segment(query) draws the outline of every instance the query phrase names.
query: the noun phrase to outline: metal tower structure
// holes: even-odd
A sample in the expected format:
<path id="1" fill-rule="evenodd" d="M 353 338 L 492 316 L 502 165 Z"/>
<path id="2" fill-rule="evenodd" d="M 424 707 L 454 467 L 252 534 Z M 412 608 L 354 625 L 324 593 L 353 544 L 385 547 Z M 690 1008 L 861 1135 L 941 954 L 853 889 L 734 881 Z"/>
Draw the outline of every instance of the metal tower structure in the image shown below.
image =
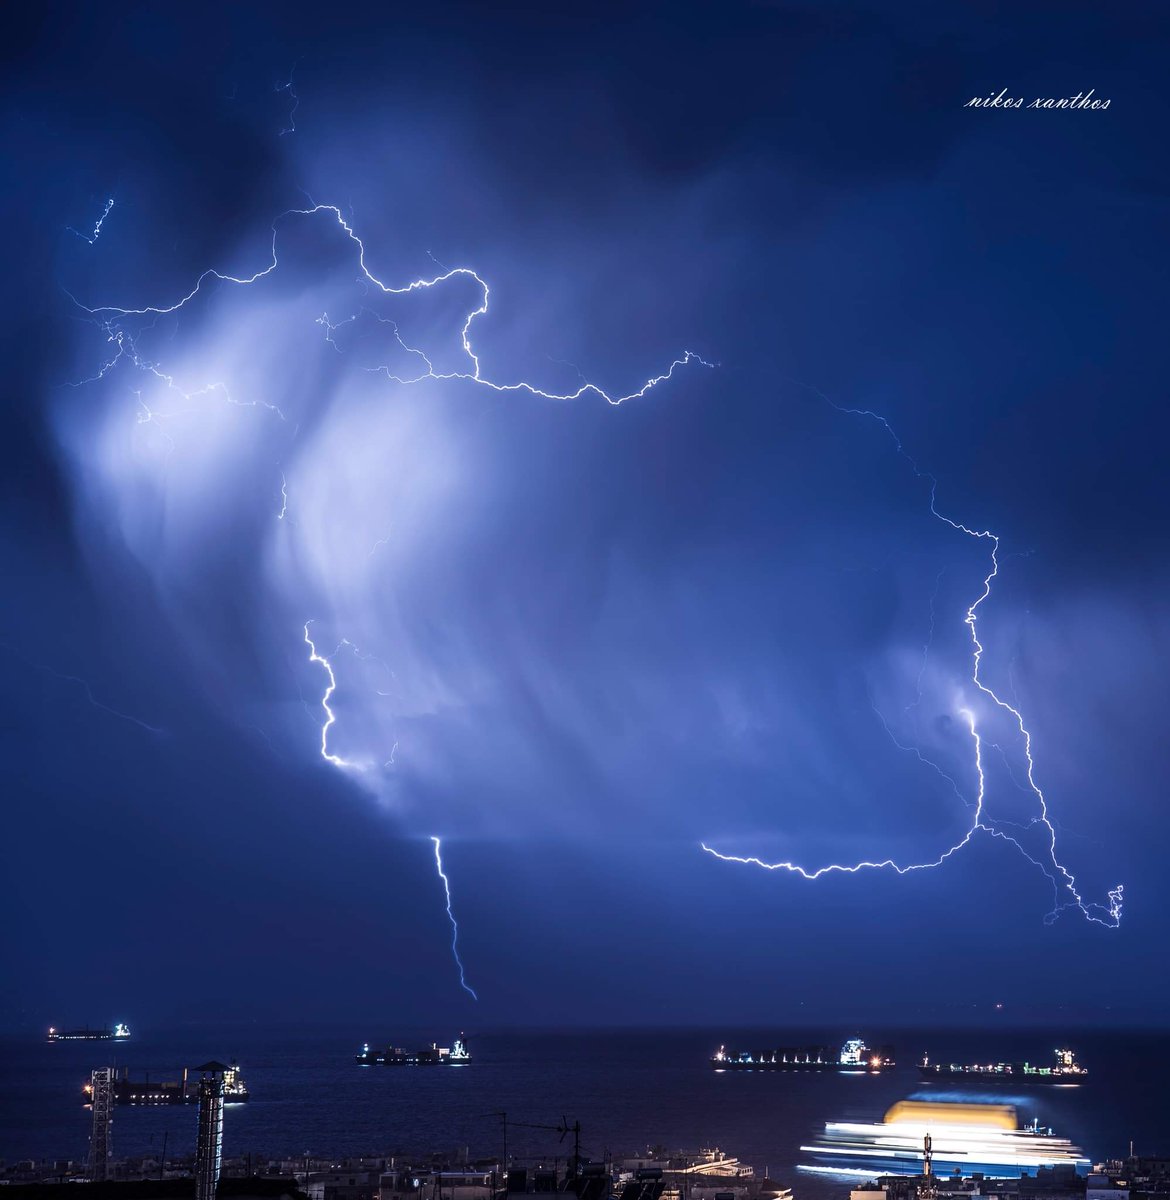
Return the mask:
<path id="1" fill-rule="evenodd" d="M 98 1182 L 107 1180 L 111 1150 L 112 1100 L 112 1085 L 115 1071 L 111 1066 L 91 1071 L 92 1128 L 89 1155 L 89 1176 L 91 1180 Z"/>
<path id="2" fill-rule="evenodd" d="M 923 1150 L 923 1181 L 917 1190 L 918 1200 L 933 1200 L 937 1195 L 937 1184 L 933 1172 L 932 1138 L 929 1132 L 924 1135 Z"/>
<path id="3" fill-rule="evenodd" d="M 209 1062 L 198 1068 L 201 1073 L 198 1088 L 199 1105 L 195 1175 L 196 1183 L 195 1194 L 196 1200 L 214 1200 L 221 1171 L 224 1099 L 224 1074 L 227 1069 L 223 1063 Z"/>

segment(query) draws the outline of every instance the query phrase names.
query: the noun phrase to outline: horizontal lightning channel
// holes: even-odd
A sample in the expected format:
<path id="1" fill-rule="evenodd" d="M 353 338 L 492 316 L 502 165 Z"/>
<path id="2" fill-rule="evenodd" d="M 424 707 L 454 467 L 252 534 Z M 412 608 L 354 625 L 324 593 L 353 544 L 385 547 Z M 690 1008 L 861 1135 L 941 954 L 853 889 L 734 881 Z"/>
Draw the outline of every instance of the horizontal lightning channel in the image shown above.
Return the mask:
<path id="1" fill-rule="evenodd" d="M 336 206 L 315 204 L 310 208 L 286 210 L 273 222 L 270 262 L 265 266 L 248 276 L 234 276 L 214 270 L 205 271 L 186 295 L 169 305 L 140 307 L 86 306 L 72 298 L 83 310 L 97 317 L 116 322 L 117 317 L 167 315 L 177 312 L 198 295 L 206 282 L 213 280 L 246 287 L 273 273 L 279 266 L 277 242 L 280 223 L 288 217 L 330 214 L 349 240 L 357 247 L 362 278 L 385 295 L 403 295 L 426 290 L 460 277 L 472 279 L 481 293 L 481 302 L 467 312 L 461 330 L 461 345 L 471 370 L 436 372 L 427 359 L 427 371 L 416 378 L 401 382 L 417 382 L 424 379 L 469 381 L 498 392 L 523 392 L 546 399 L 563 401 L 574 400 L 591 393 L 615 406 L 643 396 L 660 384 L 671 379 L 678 368 L 694 363 L 709 367 L 714 365 L 688 349 L 662 372 L 649 378 L 639 387 L 627 393 L 614 395 L 592 383 L 585 382 L 571 392 L 548 391 L 525 381 L 500 383 L 483 376 L 479 358 L 472 346 L 471 331 L 474 321 L 488 312 L 490 289 L 485 280 L 469 267 L 450 268 L 430 278 L 420 278 L 400 286 L 388 285 L 372 274 L 366 264 L 366 246 Z"/>

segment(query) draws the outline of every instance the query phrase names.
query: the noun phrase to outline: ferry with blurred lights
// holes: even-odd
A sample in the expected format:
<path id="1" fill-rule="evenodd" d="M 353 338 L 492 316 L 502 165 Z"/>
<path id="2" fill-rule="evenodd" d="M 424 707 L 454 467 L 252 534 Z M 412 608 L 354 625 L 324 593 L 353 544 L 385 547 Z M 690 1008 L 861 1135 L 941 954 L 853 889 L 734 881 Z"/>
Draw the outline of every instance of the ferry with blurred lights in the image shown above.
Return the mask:
<path id="1" fill-rule="evenodd" d="M 952 1080 L 957 1078 L 985 1084 L 1074 1084 L 1083 1081 L 1088 1074 L 1088 1070 L 1077 1063 L 1072 1050 L 1064 1048 L 1055 1050 L 1055 1062 L 1047 1067 L 1028 1063 L 958 1064 L 931 1063 L 926 1054 L 919 1065 L 919 1072 L 925 1080 L 943 1079 Z"/>
<path id="2" fill-rule="evenodd" d="M 364 1065 L 416 1066 L 427 1065 L 464 1065 L 470 1063 L 471 1057 L 462 1033 L 450 1048 L 440 1047 L 435 1042 L 429 1047 L 414 1051 L 408 1051 L 399 1047 L 389 1047 L 380 1050 L 372 1049 L 367 1042 L 355 1057 L 355 1062 Z"/>
<path id="3" fill-rule="evenodd" d="M 48 1031 L 47 1042 L 52 1043 L 64 1041 L 89 1040 L 124 1040 L 130 1038 L 130 1030 L 128 1025 L 119 1022 L 111 1028 L 91 1029 L 87 1027 L 81 1029 L 61 1030 L 51 1026 Z"/>
<path id="4" fill-rule="evenodd" d="M 889 1109 L 881 1123 L 827 1122 L 822 1139 L 800 1149 L 814 1159 L 798 1169 L 804 1171 L 854 1177 L 922 1173 L 924 1142 L 929 1136 L 934 1172 L 939 1176 L 980 1172 L 988 1176 L 1015 1178 L 1043 1167 L 1067 1166 L 1074 1170 L 1088 1169 L 1089 1161 L 1076 1146 L 1037 1124 L 1021 1126 L 1013 1105 L 927 1102 L 904 1100 Z"/>
<path id="5" fill-rule="evenodd" d="M 873 1051 L 859 1038 L 847 1040 L 838 1052 L 826 1046 L 789 1047 L 760 1051 L 729 1051 L 721 1045 L 710 1060 L 713 1068 L 720 1071 L 764 1070 L 775 1071 L 828 1071 L 879 1072 L 892 1069 L 895 1065 L 893 1046 L 885 1046 Z"/>

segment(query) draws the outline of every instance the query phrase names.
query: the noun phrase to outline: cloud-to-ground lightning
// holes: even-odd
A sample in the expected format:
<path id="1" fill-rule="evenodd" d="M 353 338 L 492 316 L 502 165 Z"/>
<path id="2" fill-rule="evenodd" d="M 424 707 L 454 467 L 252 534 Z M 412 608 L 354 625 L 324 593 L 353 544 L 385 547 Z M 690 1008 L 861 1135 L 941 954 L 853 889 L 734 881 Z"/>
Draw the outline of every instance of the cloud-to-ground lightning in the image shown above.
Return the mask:
<path id="1" fill-rule="evenodd" d="M 403 386 L 431 381 L 462 381 L 500 393 L 521 392 L 551 401 L 573 401 L 592 394 L 613 407 L 638 398 L 674 377 L 677 370 L 690 364 L 713 365 L 688 349 L 634 389 L 620 393 L 607 391 L 578 373 L 579 385 L 571 390 L 549 390 L 523 379 L 502 382 L 486 374 L 472 337 L 476 321 L 489 312 L 490 287 L 470 266 L 447 268 L 431 255 L 439 273 L 396 285 L 383 282 L 367 267 L 366 246 L 340 208 L 309 201 L 309 207 L 288 209 L 272 222 L 269 260 L 251 274 L 232 275 L 211 268 L 200 275 L 191 289 L 172 303 L 134 307 L 79 305 L 101 323 L 113 353 L 94 378 L 101 379 L 123 359 L 136 369 L 150 373 L 187 400 L 218 391 L 230 404 L 263 405 L 283 420 L 284 413 L 264 400 L 238 401 L 218 382 L 187 393 L 156 363 L 138 354 L 135 330 L 144 322 L 179 312 L 211 283 L 248 287 L 276 272 L 280 264 L 278 246 L 283 223 L 294 218 L 331 220 L 356 251 L 360 282 L 370 294 L 406 297 L 461 280 L 475 283 L 478 299 L 463 311 L 458 333 L 463 357 L 457 366 L 440 370 L 425 351 L 403 340 L 397 323 L 363 306 L 333 321 L 326 312 L 317 319 L 333 349 L 344 353 L 334 334 L 365 316 L 390 328 L 394 340 L 416 368 L 402 375 L 386 365 L 368 368 Z M 970 734 L 977 789 L 975 801 L 966 800 L 953 779 L 915 747 L 901 744 L 886 730 L 896 744 L 939 773 L 969 810 L 970 819 L 961 838 L 937 855 L 921 862 L 899 863 L 893 859 L 876 859 L 807 868 L 793 861 L 769 863 L 758 857 L 726 854 L 703 842 L 702 850 L 720 859 L 790 872 L 814 881 L 827 874 L 884 869 L 903 874 L 939 867 L 980 833 L 1009 842 L 1049 878 L 1054 890 L 1054 904 L 1048 920 L 1073 907 L 1090 921 L 1115 928 L 1121 919 L 1123 888 L 1109 889 L 1105 905 L 1085 902 L 1070 870 L 1057 858 L 1056 833 L 1046 796 L 1036 780 L 1031 733 L 1018 705 L 1006 702 L 982 677 L 984 646 L 977 631 L 980 608 L 989 598 L 1000 567 L 1000 536 L 989 529 L 972 528 L 942 513 L 937 506 L 937 479 L 917 466 L 884 416 L 869 410 L 845 408 L 823 398 L 840 412 L 880 423 L 916 476 L 929 482 L 929 512 L 952 530 L 989 548 L 989 566 L 977 596 L 966 607 L 964 618 L 970 640 L 970 685 L 1010 719 L 1021 739 L 1027 790 L 1036 800 L 1037 814 L 1023 827 L 995 819 L 986 812 L 983 744 L 972 707 L 957 708 Z M 319 652 L 305 623 L 303 633 L 311 662 L 324 668 L 328 680 L 323 694 L 320 754 L 338 768 L 360 767 L 330 750 L 329 735 L 338 720 L 330 702 L 338 687 L 331 657 Z M 1002 827 L 1044 830 L 1044 849 L 1039 859 Z M 943 574 L 939 572 L 931 600 L 931 627 L 918 676 L 918 703 L 936 621 L 935 606 Z M 281 519 L 288 513 L 289 487 L 284 472 L 280 473 Z M 448 913 L 457 932 L 436 837 L 436 861 L 448 895 Z M 163 415 L 148 408 L 140 398 L 141 420 L 157 422 Z M 295 100 L 291 75 L 283 88 Z M 368 553 L 372 555 L 386 540 L 380 538 Z"/>
<path id="2" fill-rule="evenodd" d="M 443 885 L 446 901 L 446 910 L 452 929 L 452 937 L 451 948 L 453 957 L 458 969 L 460 986 L 471 995 L 474 999 L 478 1000 L 478 996 L 474 989 L 466 982 L 465 971 L 458 949 L 458 924 L 453 912 L 449 881 L 444 869 L 441 854 L 441 841 L 439 837 L 432 835 L 436 868 Z"/>
<path id="3" fill-rule="evenodd" d="M 572 391 L 551 391 L 526 381 L 498 382 L 486 376 L 471 338 L 474 322 L 488 313 L 490 292 L 487 282 L 469 267 L 446 268 L 431 256 L 440 273 L 394 286 L 379 280 L 366 265 L 366 246 L 339 207 L 309 202 L 311 207 L 286 210 L 271 225 L 270 261 L 251 274 L 231 275 L 212 269 L 200 275 L 192 289 L 171 304 L 136 307 L 78 305 L 100 322 L 113 353 L 90 382 L 103 378 L 124 359 L 136 369 L 151 374 L 188 401 L 218 390 L 230 404 L 238 403 L 223 383 L 215 382 L 193 392 L 184 391 L 160 366 L 139 354 L 134 327 L 127 327 L 131 318 L 157 319 L 180 311 L 211 282 L 247 287 L 276 272 L 279 266 L 278 242 L 281 224 L 290 218 L 332 218 L 357 252 L 361 282 L 369 289 L 387 296 L 404 296 L 424 292 L 461 279 L 474 282 L 480 299 L 465 311 L 459 332 L 464 368 L 439 371 L 425 352 L 404 342 L 395 323 L 363 307 L 335 322 L 325 312 L 316 321 L 326 330 L 326 340 L 341 353 L 333 334 L 365 314 L 390 327 L 396 342 L 418 365 L 418 371 L 405 378 L 384 367 L 374 369 L 400 385 L 416 384 L 426 380 L 467 382 L 500 393 L 520 392 L 552 401 L 572 401 L 592 395 L 613 406 L 637 399 L 674 377 L 676 370 L 691 364 L 713 365 L 689 349 L 663 369 L 626 393 L 611 393 L 578 375 L 581 384 Z M 337 768 L 362 768 L 329 748 L 330 733 L 338 719 L 330 702 L 338 687 L 331 656 L 321 653 L 310 634 L 311 620 L 303 626 L 303 639 L 309 650 L 309 662 L 324 669 L 328 680 L 321 698 L 320 755 Z M 457 949 L 457 926 L 451 909 L 449 885 L 442 869 L 439 839 L 434 839 L 436 862 L 447 896 L 447 910 L 454 932 L 452 949 L 459 967 L 461 984 L 473 997 L 476 993 L 467 985 Z M 287 516 L 289 504 L 289 480 L 281 470 L 279 520 Z M 286 91 L 294 101 L 287 133 L 294 131 L 297 100 L 291 71 L 288 81 L 276 90 Z M 155 422 L 167 415 L 153 412 L 139 396 L 140 420 Z M 258 399 L 249 402 L 269 409 L 283 420 L 285 415 L 274 405 Z M 388 540 L 384 537 L 374 544 L 371 555 Z M 386 766 L 394 763 L 395 743 Z"/>
<path id="4" fill-rule="evenodd" d="M 916 476 L 930 482 L 929 506 L 932 516 L 967 537 L 990 545 L 989 568 L 977 597 L 967 607 L 963 618 L 971 640 L 971 684 L 1011 718 L 1022 739 L 1028 789 L 1038 803 L 1038 813 L 1029 824 L 1044 827 L 1045 855 L 1041 862 L 1028 853 L 1018 840 L 997 827 L 984 813 L 986 786 L 981 740 L 973 713 L 967 707 L 959 710 L 973 738 L 973 765 L 977 780 L 977 797 L 970 824 L 962 838 L 933 860 L 900 865 L 892 859 L 827 865 L 811 870 L 791 861 L 766 862 L 758 857 L 725 854 L 702 842 L 701 849 L 719 859 L 756 866 L 771 871 L 782 870 L 813 881 L 831 872 L 853 874 L 866 869 L 889 869 L 901 874 L 938 867 L 980 832 L 1011 843 L 1051 880 L 1055 904 L 1045 919 L 1050 923 L 1068 908 L 1075 908 L 1088 920 L 1114 929 L 1120 924 L 1123 902 L 1123 885 L 1108 890 L 1106 904 L 1086 903 L 1078 889 L 1074 875 L 1057 857 L 1056 830 L 1050 816 L 1046 795 L 1035 779 L 1032 737 L 1019 708 L 1006 702 L 983 680 L 981 669 L 985 648 L 978 635 L 978 609 L 990 596 L 999 571 L 1000 536 L 988 529 L 974 529 L 945 515 L 937 509 L 937 478 L 919 468 L 885 417 L 870 410 L 845 408 L 818 394 L 839 412 L 878 421 L 893 440 L 898 454 L 909 463 Z M 931 603 L 931 634 L 933 638 L 937 581 Z M 926 764 L 943 774 L 936 765 L 915 751 Z"/>

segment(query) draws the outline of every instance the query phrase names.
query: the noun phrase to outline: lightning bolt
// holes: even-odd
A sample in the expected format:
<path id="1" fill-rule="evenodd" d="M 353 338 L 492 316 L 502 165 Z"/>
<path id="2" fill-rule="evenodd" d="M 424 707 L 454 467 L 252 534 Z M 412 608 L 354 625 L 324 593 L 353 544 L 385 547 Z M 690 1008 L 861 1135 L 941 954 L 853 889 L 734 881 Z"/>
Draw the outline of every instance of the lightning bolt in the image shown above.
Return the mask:
<path id="1" fill-rule="evenodd" d="M 441 846 L 440 837 L 432 836 L 437 873 L 442 882 L 446 899 L 446 910 L 452 929 L 451 951 L 459 972 L 460 986 L 478 1001 L 478 996 L 474 989 L 466 982 L 464 966 L 458 951 L 458 925 L 453 912 L 449 881 L 444 869 L 441 854 Z"/>
<path id="2" fill-rule="evenodd" d="M 500 393 L 519 392 L 554 401 L 572 401 L 591 393 L 613 406 L 642 397 L 661 384 L 672 379 L 677 369 L 695 363 L 708 367 L 715 366 L 689 349 L 672 361 L 666 369 L 625 394 L 614 395 L 587 381 L 571 392 L 550 392 L 526 381 L 500 383 L 485 376 L 471 340 L 472 324 L 489 311 L 490 288 L 485 280 L 470 267 L 454 267 L 429 278 L 420 278 L 396 287 L 377 279 L 366 265 L 366 246 L 337 206 L 316 204 L 308 208 L 287 210 L 273 221 L 269 263 L 250 275 L 234 276 L 210 269 L 201 274 L 191 290 L 172 304 L 134 308 L 108 305 L 89 307 L 70 297 L 84 311 L 104 321 L 112 339 L 125 336 L 118 318 L 171 315 L 198 296 L 206 283 L 213 281 L 246 287 L 272 274 L 279 266 L 277 246 L 280 224 L 290 216 L 313 217 L 328 213 L 357 249 L 361 280 L 384 295 L 406 295 L 427 290 L 460 278 L 473 281 L 482 299 L 466 312 L 460 332 L 461 347 L 469 369 L 438 372 L 424 354 L 425 370 L 409 380 L 391 376 L 398 383 L 416 383 L 424 379 L 466 381 Z M 331 332 L 345 322 L 330 324 L 326 316 L 319 320 Z M 135 365 L 153 369 L 153 365 L 135 360 Z M 123 342 L 118 341 L 120 359 Z M 155 370 L 166 381 L 174 381 Z M 403 343 L 405 349 L 421 354 Z M 265 405 L 278 413 L 275 406 Z"/>
<path id="3" fill-rule="evenodd" d="M 137 370 L 152 375 L 188 402 L 216 391 L 229 403 L 264 407 L 284 421 L 284 412 L 263 400 L 235 401 L 224 382 L 210 383 L 195 391 L 186 391 L 155 362 L 138 353 L 137 328 L 150 328 L 157 319 L 179 312 L 212 283 L 247 288 L 277 271 L 279 264 L 278 241 L 282 224 L 291 218 L 332 219 L 356 250 L 360 281 L 367 291 L 393 297 L 425 292 L 459 280 L 472 281 L 478 292 L 478 301 L 465 310 L 459 332 L 463 360 L 455 369 L 439 371 L 425 352 L 404 342 L 395 323 L 363 307 L 334 323 L 326 312 L 317 320 L 330 344 L 341 353 L 333 334 L 356 321 L 363 312 L 391 328 L 396 342 L 417 366 L 415 375 L 403 379 L 386 366 L 373 369 L 402 384 L 415 384 L 427 379 L 467 382 L 500 393 L 520 392 L 552 401 L 573 401 L 591 394 L 613 406 L 646 396 L 651 390 L 672 379 L 678 370 L 692 364 L 713 365 L 689 350 L 636 387 L 624 393 L 610 393 L 579 375 L 580 385 L 571 391 L 552 391 L 523 380 L 500 382 L 486 375 L 472 341 L 473 325 L 489 311 L 490 289 L 486 281 L 470 267 L 447 268 L 431 256 L 439 273 L 394 286 L 381 281 L 367 267 L 365 244 L 337 206 L 316 204 L 309 198 L 309 207 L 288 209 L 272 222 L 269 261 L 250 274 L 231 275 L 211 268 L 200 275 L 188 292 L 171 303 L 133 307 L 106 305 L 89 307 L 69 297 L 103 328 L 110 351 L 107 361 L 86 383 L 103 379 L 124 361 Z M 324 716 L 320 729 L 320 756 L 333 767 L 364 769 L 330 749 L 330 732 L 338 721 L 331 702 L 339 684 L 331 656 L 320 652 L 311 634 L 311 619 L 303 625 L 303 640 L 309 651 L 309 662 L 322 668 L 327 678 L 320 702 Z M 477 993 L 467 984 L 464 967 L 458 952 L 458 927 L 452 908 L 450 886 L 442 864 L 440 838 L 433 837 L 436 866 L 446 897 L 446 911 L 452 927 L 451 951 L 459 970 L 460 986 L 477 1000 Z M 287 92 L 294 102 L 284 134 L 295 131 L 295 114 L 298 103 L 291 71 L 288 82 L 275 90 Z M 139 421 L 158 423 L 170 413 L 155 412 L 138 394 Z M 276 518 L 283 520 L 288 512 L 289 492 L 287 477 L 280 471 L 281 506 Z M 380 539 L 370 551 L 371 556 L 388 539 Z M 394 744 L 387 765 L 393 764 L 398 743 Z"/>
<path id="4" fill-rule="evenodd" d="M 114 198 L 108 198 L 102 213 L 96 221 L 90 234 L 83 233 L 71 226 L 67 227 L 69 232 L 74 233 L 77 237 L 91 245 L 95 244 L 99 238 L 106 218 L 114 206 Z"/>
<path id="5" fill-rule="evenodd" d="M 353 765 L 341 757 L 330 752 L 328 748 L 328 735 L 330 728 L 336 723 L 336 715 L 328 702 L 336 690 L 337 684 L 336 676 L 330 659 L 320 654 L 310 636 L 309 629 L 313 621 L 306 621 L 304 628 L 304 640 L 310 649 L 310 662 L 320 664 L 324 669 L 328 677 L 328 682 L 321 700 L 321 706 L 325 714 L 325 719 L 321 728 L 320 752 L 322 757 L 334 766 L 341 768 Z"/>
<path id="6" fill-rule="evenodd" d="M 297 60 L 290 71 L 288 79 L 284 84 L 278 85 L 274 88 L 275 93 L 286 92 L 293 102 L 287 118 L 288 126 L 279 132 L 281 137 L 296 131 L 295 115 L 300 103 L 299 98 L 294 89 L 294 79 L 296 67 L 301 60 Z"/>
<path id="7" fill-rule="evenodd" d="M 767 862 L 757 857 L 724 854 L 703 842 L 700 849 L 720 860 L 755 866 L 770 871 L 782 870 L 812 881 L 830 873 L 854 874 L 869 869 L 889 869 L 900 875 L 938 867 L 970 842 L 978 831 L 1009 842 L 1049 878 L 1054 890 L 1054 906 L 1044 919 L 1050 924 L 1069 908 L 1075 908 L 1089 921 L 1114 929 L 1120 924 L 1124 890 L 1121 884 L 1107 891 L 1107 904 L 1086 903 L 1077 887 L 1075 877 L 1057 857 L 1056 831 L 1051 819 L 1046 795 L 1036 780 L 1031 734 L 1019 709 L 1006 701 L 982 680 L 981 669 L 985 648 L 978 635 L 978 610 L 990 596 L 999 571 L 1000 536 L 988 529 L 974 529 L 938 511 L 936 477 L 918 467 L 885 417 L 870 410 L 843 408 L 819 392 L 815 393 L 839 412 L 879 422 L 893 441 L 898 454 L 908 462 L 916 476 L 930 482 L 930 514 L 966 537 L 990 544 L 989 565 L 980 593 L 965 611 L 964 619 L 971 641 L 971 681 L 975 688 L 1009 716 L 1022 737 L 1028 789 L 1038 801 L 1039 812 L 1030 824 L 1044 826 L 1046 851 L 1043 862 L 1035 858 L 1016 840 L 983 816 L 986 787 L 981 740 L 972 711 L 960 709 L 974 742 L 973 763 L 979 785 L 971 822 L 962 838 L 933 860 L 901 865 L 891 859 L 843 864 L 830 864 L 811 871 L 792 861 Z M 931 639 L 934 632 L 934 607 L 940 575 L 931 602 Z M 919 758 L 953 783 L 936 765 L 919 754 Z"/>

